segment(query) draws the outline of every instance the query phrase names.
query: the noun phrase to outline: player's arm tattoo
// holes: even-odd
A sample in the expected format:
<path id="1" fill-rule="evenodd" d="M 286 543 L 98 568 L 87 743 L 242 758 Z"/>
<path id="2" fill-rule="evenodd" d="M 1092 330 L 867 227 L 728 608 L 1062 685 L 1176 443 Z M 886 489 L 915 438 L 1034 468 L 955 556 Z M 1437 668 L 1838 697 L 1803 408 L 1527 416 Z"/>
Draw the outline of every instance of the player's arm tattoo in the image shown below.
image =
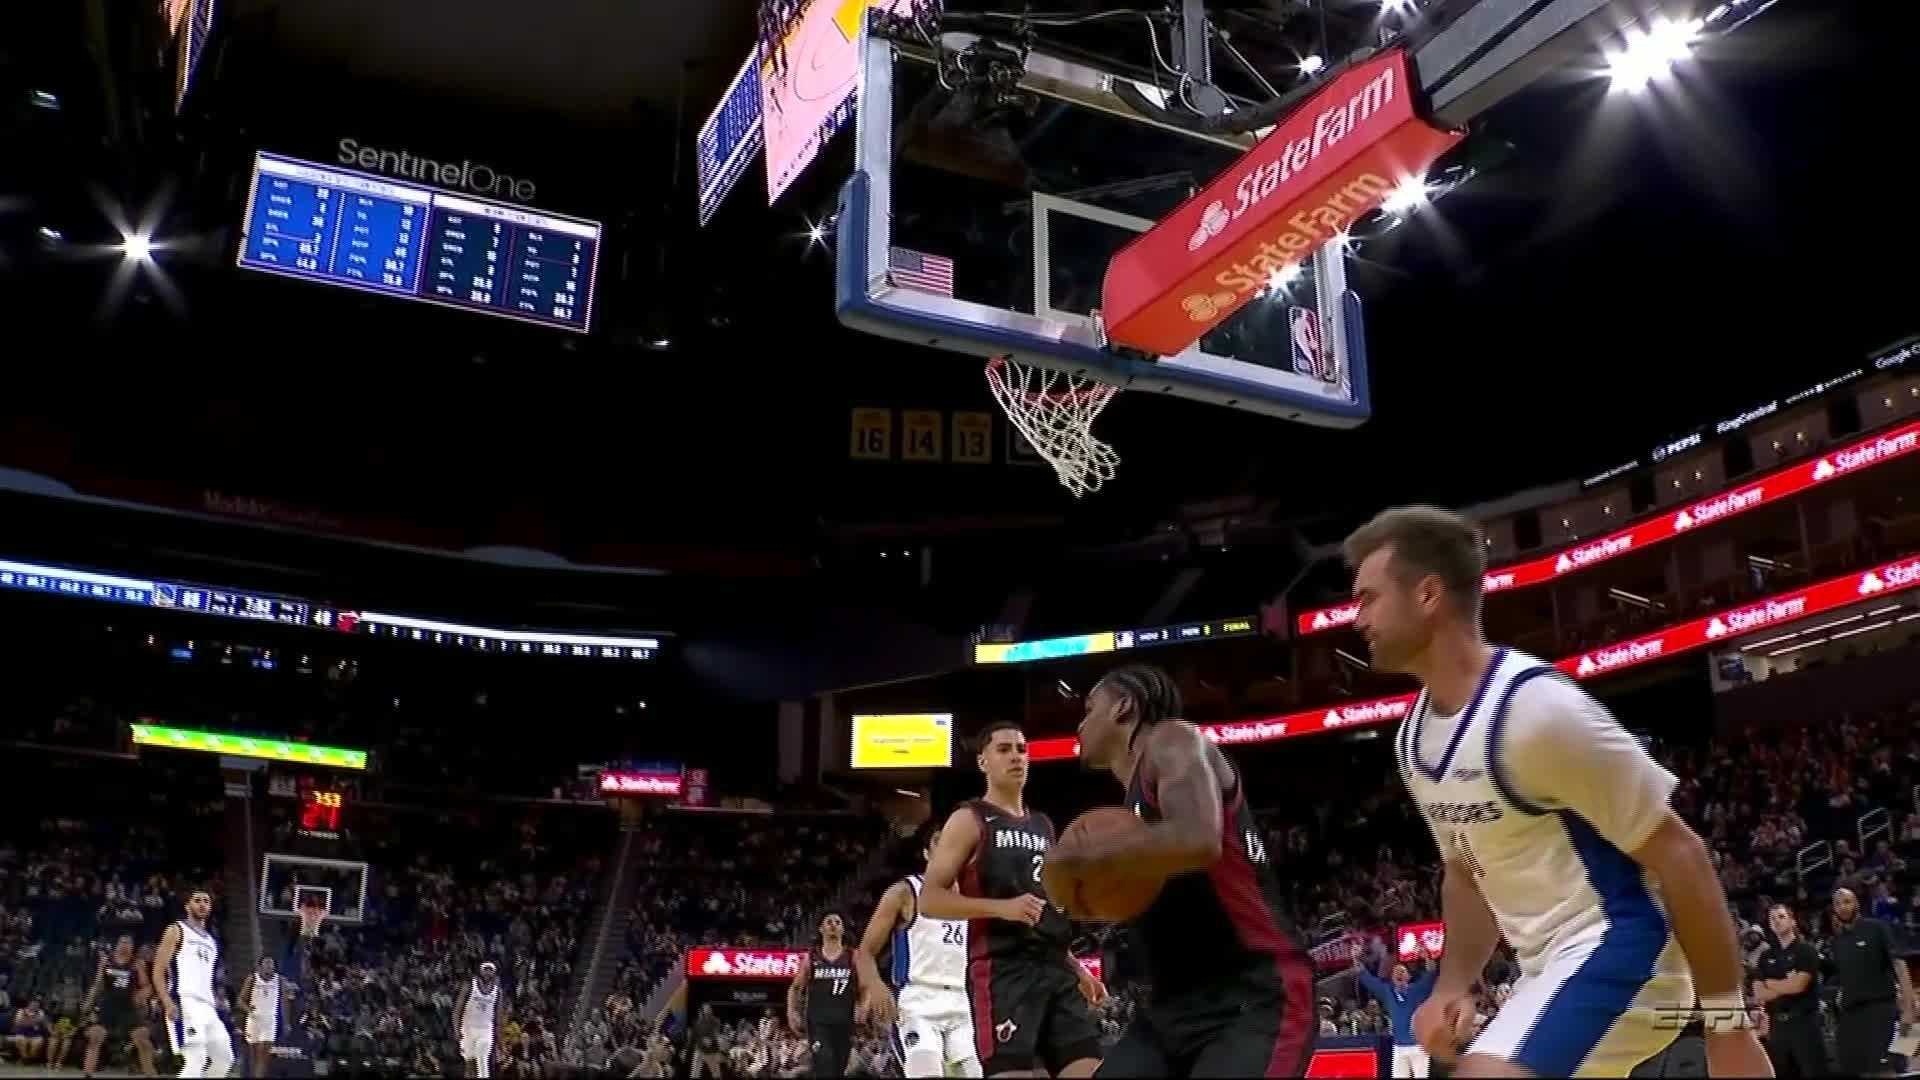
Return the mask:
<path id="1" fill-rule="evenodd" d="M 103 985 L 106 967 L 108 962 L 107 957 L 102 957 L 97 967 L 96 976 L 86 994 L 81 1007 L 82 1014 L 88 1013 L 93 1009 L 98 993 Z"/>
<path id="2" fill-rule="evenodd" d="M 811 953 L 802 957 L 794 977 L 787 990 L 787 1004 L 789 1011 L 798 1013 L 807 983 L 811 975 Z"/>
<path id="3" fill-rule="evenodd" d="M 1220 857 L 1224 843 L 1221 821 L 1223 809 L 1219 776 L 1212 758 L 1212 747 L 1195 727 L 1182 721 L 1159 724 L 1145 736 L 1150 740 L 1141 768 L 1149 770 L 1161 819 L 1135 834 L 1111 833 L 1049 857 L 1078 863 L 1086 871 L 1096 872 L 1123 865 L 1164 876 L 1205 869 Z"/>

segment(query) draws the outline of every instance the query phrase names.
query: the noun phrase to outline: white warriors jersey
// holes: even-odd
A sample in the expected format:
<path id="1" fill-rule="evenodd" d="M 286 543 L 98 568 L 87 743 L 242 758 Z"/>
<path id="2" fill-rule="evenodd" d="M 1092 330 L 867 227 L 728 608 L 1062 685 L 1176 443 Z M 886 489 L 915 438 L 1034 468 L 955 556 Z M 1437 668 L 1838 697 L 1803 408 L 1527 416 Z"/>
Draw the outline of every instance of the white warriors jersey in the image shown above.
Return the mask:
<path id="1" fill-rule="evenodd" d="M 910 875 L 905 879 L 914 894 L 915 914 L 905 929 L 896 929 L 892 946 L 893 983 L 898 989 L 913 985 L 934 989 L 963 990 L 966 986 L 968 958 L 968 924 L 963 920 L 946 920 L 923 916 L 919 911 L 923 880 L 920 875 Z"/>
<path id="2" fill-rule="evenodd" d="M 215 1003 L 213 987 L 214 971 L 218 957 L 218 945 L 209 934 L 195 929 L 183 920 L 178 924 L 181 931 L 179 946 L 175 954 L 172 966 L 173 993 L 181 1000 L 192 1000 L 211 1005 Z"/>
<path id="3" fill-rule="evenodd" d="M 254 1015 L 262 1017 L 276 1017 L 280 1001 L 280 985 L 278 976 L 264 978 L 256 975 L 252 987 L 250 1009 Z"/>
<path id="4" fill-rule="evenodd" d="M 491 991 L 483 991 L 477 979 L 473 979 L 471 985 L 462 1025 L 464 1030 L 491 1032 L 494 1028 L 498 994 L 500 984 L 496 981 Z"/>
<path id="5" fill-rule="evenodd" d="M 1660 890 L 1632 857 L 1665 819 L 1676 780 L 1601 705 L 1550 664 L 1514 650 L 1498 649 L 1462 713 L 1451 717 L 1436 714 L 1424 690 L 1395 740 L 1402 777 L 1430 826 L 1443 857 L 1469 866 L 1501 932 L 1516 953 L 1523 975 L 1537 975 L 1552 961 L 1599 949 L 1609 956 L 1625 981 L 1658 985 L 1684 1008 L 1693 1005 L 1690 975 L 1670 927 Z"/>

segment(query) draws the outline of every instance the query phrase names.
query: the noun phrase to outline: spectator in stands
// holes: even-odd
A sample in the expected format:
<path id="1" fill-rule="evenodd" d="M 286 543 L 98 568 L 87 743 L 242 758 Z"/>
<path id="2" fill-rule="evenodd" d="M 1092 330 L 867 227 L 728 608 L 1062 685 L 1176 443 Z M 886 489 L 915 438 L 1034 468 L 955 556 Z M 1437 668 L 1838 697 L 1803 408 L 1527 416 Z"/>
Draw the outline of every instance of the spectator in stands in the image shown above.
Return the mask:
<path id="1" fill-rule="evenodd" d="M 1414 1013 L 1430 994 L 1439 969 L 1423 944 L 1418 955 L 1427 969 L 1415 980 L 1406 964 L 1394 964 L 1390 981 L 1381 979 L 1356 961 L 1355 972 L 1362 986 L 1372 995 L 1375 1004 L 1384 1009 L 1393 1040 L 1392 1073 L 1393 1078 L 1427 1078 L 1429 1069 L 1428 1055 L 1414 1035 L 1412 1019 Z"/>
<path id="2" fill-rule="evenodd" d="M 10 1039 L 17 1061 L 21 1064 L 28 1064 L 38 1059 L 45 1049 L 50 1033 L 51 1025 L 39 999 L 31 997 L 23 1007 L 14 1012 Z"/>

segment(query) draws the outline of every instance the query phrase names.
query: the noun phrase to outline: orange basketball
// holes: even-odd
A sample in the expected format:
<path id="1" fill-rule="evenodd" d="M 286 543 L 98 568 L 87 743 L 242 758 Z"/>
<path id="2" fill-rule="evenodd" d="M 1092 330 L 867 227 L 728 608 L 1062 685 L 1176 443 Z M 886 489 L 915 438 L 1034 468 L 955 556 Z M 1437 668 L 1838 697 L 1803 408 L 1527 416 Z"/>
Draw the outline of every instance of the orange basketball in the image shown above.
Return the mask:
<path id="1" fill-rule="evenodd" d="M 1043 876 L 1051 900 L 1077 919 L 1100 922 L 1123 922 L 1143 914 L 1158 895 L 1165 879 L 1155 875 L 1141 875 L 1121 866 L 1090 874 L 1058 872 L 1049 863 Z M 1138 816 L 1126 808 L 1107 807 L 1090 810 L 1076 818 L 1061 835 L 1059 844 L 1068 846 L 1116 832 L 1140 832 L 1148 828 Z"/>

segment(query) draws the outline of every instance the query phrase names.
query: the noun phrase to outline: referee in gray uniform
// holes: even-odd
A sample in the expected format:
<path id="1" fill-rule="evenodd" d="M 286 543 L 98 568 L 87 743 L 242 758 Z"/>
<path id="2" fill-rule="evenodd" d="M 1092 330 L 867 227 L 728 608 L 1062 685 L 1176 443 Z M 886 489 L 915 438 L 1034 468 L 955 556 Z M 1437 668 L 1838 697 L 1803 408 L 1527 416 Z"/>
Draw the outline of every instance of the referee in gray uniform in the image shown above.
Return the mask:
<path id="1" fill-rule="evenodd" d="M 1915 1015 L 1914 989 L 1904 960 L 1899 956 L 1892 929 L 1882 921 L 1861 916 L 1857 896 L 1845 887 L 1836 889 L 1831 898 L 1835 929 L 1822 950 L 1823 967 L 1834 989 L 1837 1063 L 1841 1074 L 1866 1075 L 1886 1072 L 1888 1055 L 1902 1019 L 1912 1023 Z"/>

